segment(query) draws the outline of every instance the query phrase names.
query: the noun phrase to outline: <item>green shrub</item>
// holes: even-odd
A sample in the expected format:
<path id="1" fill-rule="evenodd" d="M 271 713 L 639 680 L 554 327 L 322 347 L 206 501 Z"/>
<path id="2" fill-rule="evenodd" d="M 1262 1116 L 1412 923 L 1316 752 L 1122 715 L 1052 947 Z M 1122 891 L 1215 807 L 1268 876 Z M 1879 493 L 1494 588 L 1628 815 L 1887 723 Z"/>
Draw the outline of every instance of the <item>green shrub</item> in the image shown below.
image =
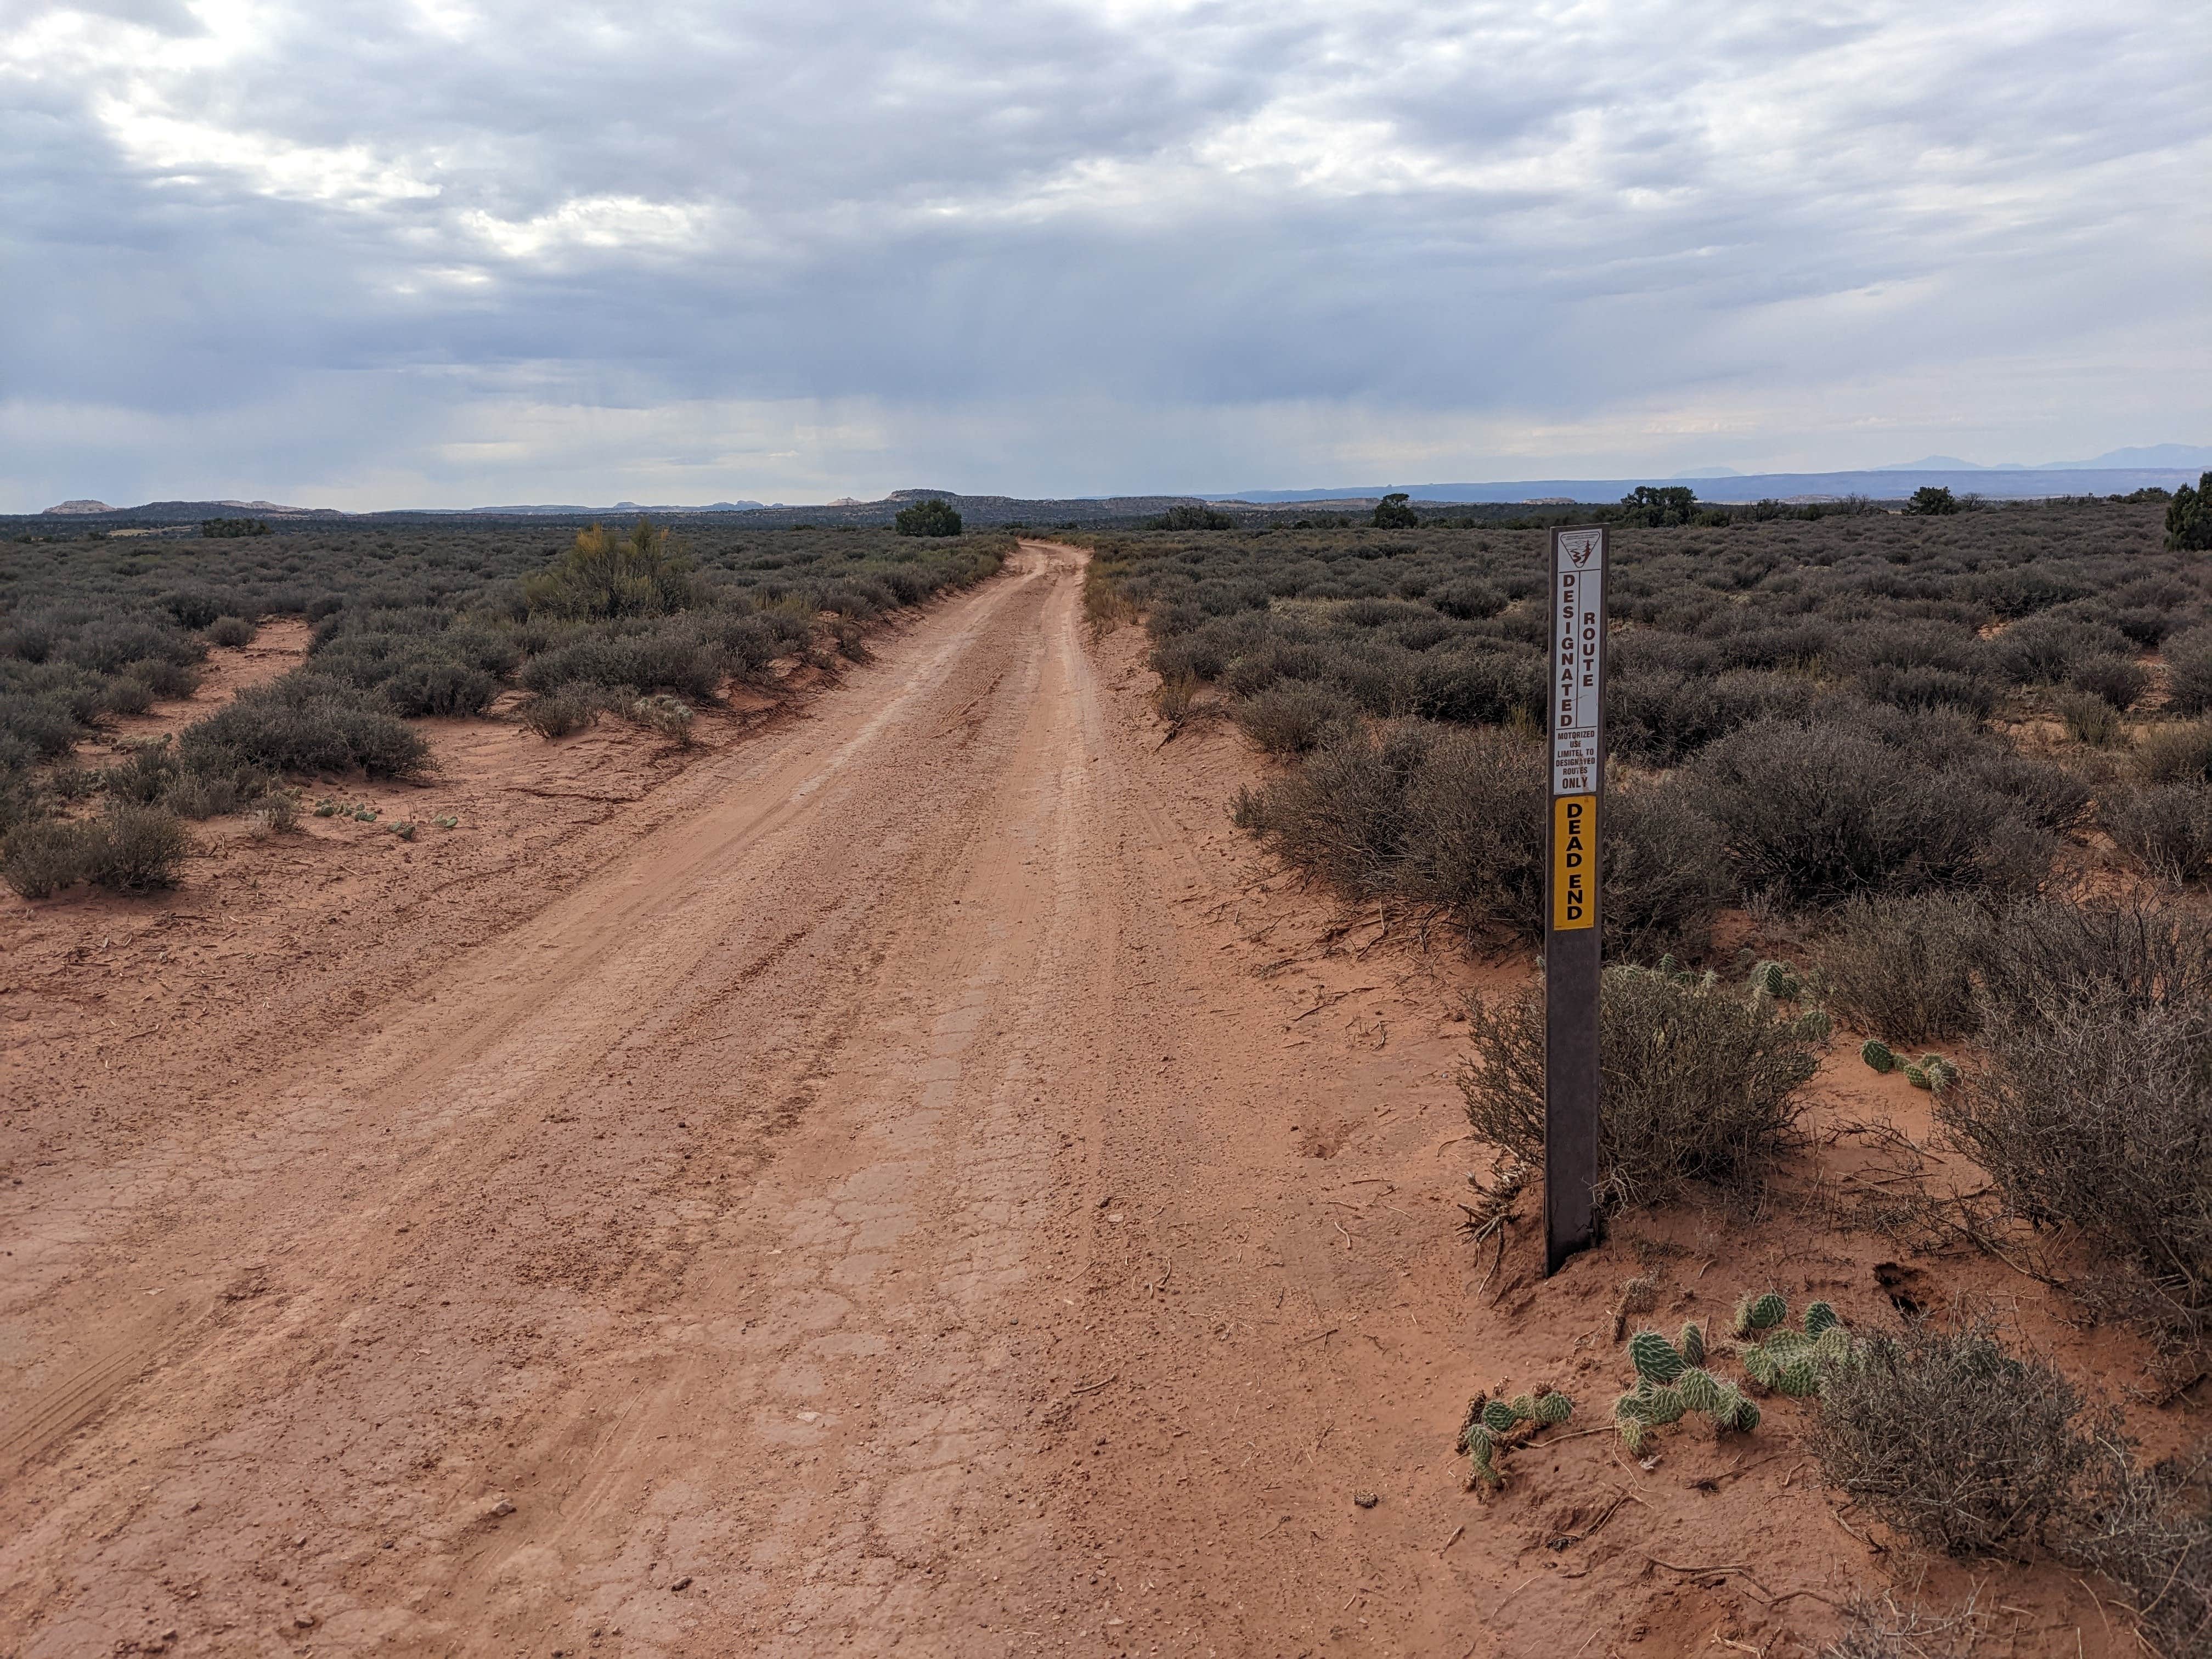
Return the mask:
<path id="1" fill-rule="evenodd" d="M 898 535 L 911 537 L 957 537 L 963 532 L 962 515 L 946 501 L 933 497 L 924 499 L 900 510 L 895 516 L 894 527 Z"/>
<path id="2" fill-rule="evenodd" d="M 2076 1423 L 2084 1408 L 2081 1395 L 2058 1372 L 2039 1359 L 2014 1356 L 1985 1326 L 1948 1329 L 1921 1322 L 1898 1336 L 1869 1338 L 1829 1372 L 1810 1440 L 1825 1480 L 1921 1545 L 1953 1555 L 2022 1557 L 2051 1534 L 2094 1451 L 2094 1442 Z"/>
<path id="3" fill-rule="evenodd" d="M 1800 1091 L 1817 1070 L 1817 1057 L 1792 1018 L 1736 989 L 1680 975 L 1620 966 L 1604 971 L 1600 998 L 1600 1039 L 1605 1109 L 1601 1119 L 1599 1201 L 1607 1209 L 1663 1201 L 1692 1182 L 1708 1182 L 1739 1194 L 1759 1188 L 1778 1158 L 1796 1141 Z M 1540 1164 L 1544 1140 L 1544 1006 L 1541 985 L 1508 998 L 1469 1000 L 1474 1060 L 1458 1079 L 1476 1134 L 1534 1168 Z"/>
<path id="4" fill-rule="evenodd" d="M 1958 512 L 1960 505 L 1948 487 L 1923 486 L 1917 489 L 1908 501 L 1905 508 L 1905 514 L 1921 516 L 1947 515 Z"/>
<path id="5" fill-rule="evenodd" d="M 2197 486 L 2180 485 L 2169 502 L 2165 512 L 2166 547 L 2172 550 L 2212 551 L 2212 471 L 2204 472 Z"/>
<path id="6" fill-rule="evenodd" d="M 1420 524 L 1418 514 L 1411 506 L 1408 494 L 1401 492 L 1384 495 L 1373 509 L 1370 522 L 1373 527 L 1389 529 L 1415 528 Z"/>
<path id="7" fill-rule="evenodd" d="M 684 609 L 695 601 L 691 562 L 673 542 L 671 532 L 641 516 L 627 538 L 617 542 L 597 522 L 577 532 L 570 550 L 550 567 L 523 580 L 521 593 L 530 612 L 579 620 L 656 616 Z"/>
<path id="8" fill-rule="evenodd" d="M 228 647 L 240 647 L 251 643 L 256 631 L 254 623 L 243 617 L 227 616 L 219 618 L 206 629 L 206 637 L 211 645 Z"/>

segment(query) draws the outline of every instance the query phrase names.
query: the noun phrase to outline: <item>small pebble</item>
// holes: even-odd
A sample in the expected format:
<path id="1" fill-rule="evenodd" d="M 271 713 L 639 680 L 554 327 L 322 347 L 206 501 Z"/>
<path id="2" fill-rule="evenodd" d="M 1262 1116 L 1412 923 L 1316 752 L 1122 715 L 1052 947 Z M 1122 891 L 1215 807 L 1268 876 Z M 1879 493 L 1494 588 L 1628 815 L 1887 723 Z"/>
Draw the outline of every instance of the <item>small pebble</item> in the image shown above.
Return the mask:
<path id="1" fill-rule="evenodd" d="M 1353 1500 L 1356 1504 L 1363 1509 L 1371 1509 L 1376 1506 L 1381 1500 L 1379 1494 L 1370 1492 L 1354 1493 Z"/>

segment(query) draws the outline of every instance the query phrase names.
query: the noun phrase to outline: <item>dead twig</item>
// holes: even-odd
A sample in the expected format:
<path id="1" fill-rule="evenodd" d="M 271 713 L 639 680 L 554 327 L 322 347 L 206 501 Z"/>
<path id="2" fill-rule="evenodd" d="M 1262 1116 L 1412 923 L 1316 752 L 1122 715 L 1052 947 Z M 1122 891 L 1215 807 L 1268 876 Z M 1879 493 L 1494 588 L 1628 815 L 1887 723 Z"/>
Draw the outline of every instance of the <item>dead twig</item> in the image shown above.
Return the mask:
<path id="1" fill-rule="evenodd" d="M 1073 1389 L 1069 1392 L 1070 1395 L 1084 1395 L 1097 1391 L 1118 1380 L 1118 1373 L 1096 1382 Z"/>

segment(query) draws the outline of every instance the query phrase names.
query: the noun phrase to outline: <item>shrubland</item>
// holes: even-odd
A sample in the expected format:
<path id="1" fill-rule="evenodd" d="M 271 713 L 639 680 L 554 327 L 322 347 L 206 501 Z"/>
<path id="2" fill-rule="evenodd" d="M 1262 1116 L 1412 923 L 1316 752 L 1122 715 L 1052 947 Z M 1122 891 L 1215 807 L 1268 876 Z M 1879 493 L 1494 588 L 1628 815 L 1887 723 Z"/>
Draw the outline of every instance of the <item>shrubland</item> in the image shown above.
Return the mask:
<path id="1" fill-rule="evenodd" d="M 605 711 L 688 742 L 690 706 L 713 700 L 726 679 L 765 684 L 778 658 L 858 656 L 866 623 L 996 570 L 1012 543 L 1002 536 L 902 538 L 887 531 L 773 531 L 710 519 L 669 527 L 428 517 L 270 524 L 267 534 L 224 525 L 200 537 L 0 541 L 0 860 L 20 890 L 49 892 L 80 878 L 137 889 L 157 884 L 88 852 L 105 835 L 99 798 L 177 819 L 272 808 L 290 778 L 418 776 L 430 763 L 428 742 L 411 722 L 426 716 L 477 717 L 511 688 L 531 694 L 520 717 L 549 737 L 576 729 Z M 94 772 L 69 764 L 76 745 L 122 717 L 191 693 L 210 648 L 246 644 L 264 618 L 301 617 L 313 629 L 306 662 L 164 742 Z"/>

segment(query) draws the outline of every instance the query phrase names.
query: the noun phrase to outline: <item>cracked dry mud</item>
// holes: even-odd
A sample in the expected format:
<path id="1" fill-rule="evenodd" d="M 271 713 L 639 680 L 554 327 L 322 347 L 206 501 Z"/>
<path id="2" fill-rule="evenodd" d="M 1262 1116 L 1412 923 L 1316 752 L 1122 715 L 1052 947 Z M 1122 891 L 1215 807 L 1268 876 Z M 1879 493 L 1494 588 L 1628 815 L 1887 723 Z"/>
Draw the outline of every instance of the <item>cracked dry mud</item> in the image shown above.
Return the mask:
<path id="1" fill-rule="evenodd" d="M 1474 1386 L 1550 1379 L 1601 1405 L 1614 1370 L 1605 1307 L 1628 1262 L 1601 1252 L 1540 1286 L 1520 1232 L 1497 1267 L 1455 1233 L 1470 1153 L 1452 1084 L 1459 968 L 1338 928 L 1322 902 L 1263 872 L 1220 816 L 1235 741 L 1195 731 L 1170 747 L 1144 715 L 1140 641 L 1086 639 L 1075 552 L 1031 544 L 1010 573 L 911 622 L 806 708 L 641 783 L 508 792 L 617 802 L 552 832 L 524 817 L 461 884 L 387 850 L 370 887 L 335 868 L 314 892 L 213 884 L 169 901 L 200 975 L 161 945 L 158 1011 L 71 1002 L 118 907 L 15 927 L 7 1060 L 10 1136 L 0 1209 L 0 1650 L 27 1659 L 122 1652 L 637 1655 L 1692 1652 L 1717 1641 L 1783 1654 L 1874 1571 L 1797 1464 L 1683 1443 L 1656 1474 L 1592 1436 L 1515 1454 L 1528 1478 L 1487 1505 L 1462 1492 L 1449 1438 Z M 1828 1242 L 1789 1278 L 1873 1307 L 1872 1247 Z M 2002 1588 L 2070 1653 L 2087 1600 L 2016 1573 Z M 492 752 L 459 726 L 441 739 L 451 771 Z M 254 951 L 215 952 L 223 927 L 264 927 Z M 1683 1285 L 1670 1313 L 1735 1290 Z"/>

